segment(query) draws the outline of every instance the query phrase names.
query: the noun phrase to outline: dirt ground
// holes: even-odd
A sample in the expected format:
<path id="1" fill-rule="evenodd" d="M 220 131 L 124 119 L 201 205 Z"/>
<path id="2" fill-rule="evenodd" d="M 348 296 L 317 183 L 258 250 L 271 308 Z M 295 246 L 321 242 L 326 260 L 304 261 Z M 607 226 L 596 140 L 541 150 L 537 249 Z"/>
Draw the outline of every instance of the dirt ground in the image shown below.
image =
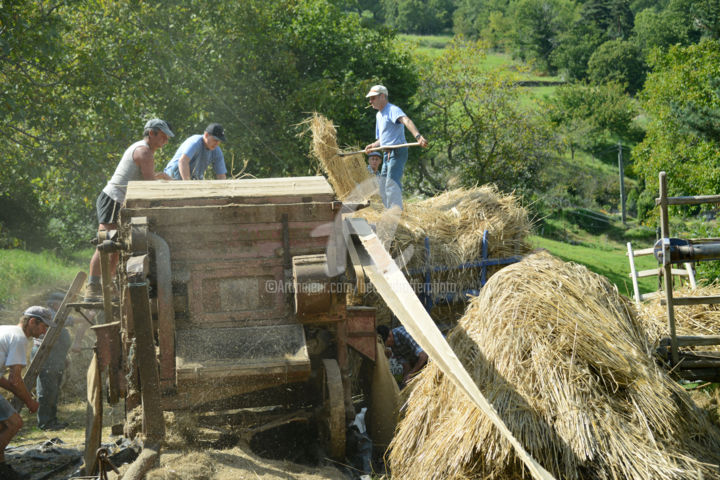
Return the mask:
<path id="1" fill-rule="evenodd" d="M 58 410 L 58 420 L 70 423 L 67 428 L 57 431 L 43 431 L 38 428 L 36 416 L 24 408 L 21 413 L 25 425 L 7 448 L 6 455 L 8 462 L 31 480 L 63 480 L 76 477 L 84 449 L 86 408 L 85 399 L 87 369 L 91 360 L 94 341 L 92 332 L 87 332 L 81 343 L 81 350 L 69 352 Z M 212 442 L 187 444 L 182 438 L 173 432 L 170 425 L 167 444 L 163 449 L 156 467 L 148 473 L 147 478 L 157 480 L 222 480 L 239 479 L 286 480 L 290 479 L 307 480 L 345 480 L 358 477 L 343 472 L 326 459 L 315 465 L 305 465 L 286 460 L 265 458 L 253 452 L 248 444 L 240 440 L 214 448 Z M 104 402 L 102 442 L 112 448 L 113 442 L 120 441 L 121 437 L 111 435 L 111 426 L 122 424 L 125 416 L 122 404 L 111 406 Z M 19 320 L 18 308 L 0 310 L 0 324 L 14 324 Z M 34 298 L 25 299 L 24 304 L 43 304 L 44 292 Z M 118 465 L 121 474 L 128 470 L 129 464 Z M 115 473 L 109 472 L 108 478 L 115 479 L 119 478 Z"/>
<path id="2" fill-rule="evenodd" d="M 291 479 L 306 480 L 346 480 L 358 477 L 335 468 L 328 459 L 315 466 L 305 465 L 289 461 L 264 458 L 253 452 L 248 444 L 239 439 L 231 445 L 215 448 L 210 445 L 217 442 L 217 434 L 206 441 L 188 443 L 169 425 L 166 445 L 162 449 L 157 466 L 148 473 L 147 480 L 230 480 L 238 479 L 287 480 Z M 6 455 L 10 464 L 33 480 L 63 480 L 71 478 L 79 465 L 84 446 L 85 403 L 79 401 L 60 405 L 58 418 L 71 424 L 63 430 L 48 432 L 38 429 L 36 418 L 24 409 L 22 414 L 25 425 L 10 445 Z M 102 441 L 104 445 L 111 445 L 110 451 L 112 455 L 112 442 L 119 442 L 121 437 L 111 435 L 111 425 L 121 423 L 125 414 L 119 409 L 106 408 L 104 412 Z M 40 450 L 45 454 L 52 452 L 58 454 L 53 458 L 38 458 L 36 452 L 27 453 L 27 449 Z M 121 475 L 127 471 L 129 464 L 118 465 Z M 114 480 L 120 477 L 111 471 L 107 477 Z M 50 449 L 39 447 L 43 445 L 53 445 Z M 63 465 L 67 467 L 53 472 Z"/>

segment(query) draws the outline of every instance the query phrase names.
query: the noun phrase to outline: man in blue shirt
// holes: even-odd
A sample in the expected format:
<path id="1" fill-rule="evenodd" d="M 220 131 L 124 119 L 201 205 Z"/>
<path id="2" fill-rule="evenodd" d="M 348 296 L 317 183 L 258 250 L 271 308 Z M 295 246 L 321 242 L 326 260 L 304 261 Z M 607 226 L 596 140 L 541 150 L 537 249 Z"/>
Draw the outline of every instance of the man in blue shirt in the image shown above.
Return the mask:
<path id="1" fill-rule="evenodd" d="M 388 102 L 388 89 L 382 85 L 374 85 L 366 96 L 369 100 L 371 106 L 378 111 L 376 115 L 376 141 L 364 147 L 367 154 L 371 149 L 379 147 L 406 144 L 404 127 L 409 129 L 411 133 L 423 148 L 428 147 L 428 142 L 419 132 L 412 120 L 398 107 Z M 384 188 L 381 188 L 381 197 L 386 208 L 394 207 L 402 209 L 402 177 L 408 156 L 408 147 L 385 150 L 380 176 L 385 178 Z"/>
<path id="2" fill-rule="evenodd" d="M 218 144 L 225 141 L 224 127 L 217 123 L 210 123 L 202 135 L 194 135 L 189 137 L 180 145 L 172 159 L 165 168 L 164 172 L 177 180 L 199 180 L 204 178 L 204 172 L 211 163 L 217 179 L 225 179 L 227 171 L 222 151 Z"/>

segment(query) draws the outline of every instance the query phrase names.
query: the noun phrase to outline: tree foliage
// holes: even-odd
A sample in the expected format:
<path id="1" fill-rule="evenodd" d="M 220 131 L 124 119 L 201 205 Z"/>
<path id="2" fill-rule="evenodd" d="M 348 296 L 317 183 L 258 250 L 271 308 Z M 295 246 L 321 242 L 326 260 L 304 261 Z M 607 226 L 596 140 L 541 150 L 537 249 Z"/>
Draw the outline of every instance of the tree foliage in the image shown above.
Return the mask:
<path id="1" fill-rule="evenodd" d="M 646 67 L 639 47 L 631 42 L 617 39 L 606 42 L 598 47 L 591 56 L 588 62 L 588 76 L 591 82 L 596 84 L 615 83 L 623 85 L 629 94 L 634 94 L 641 89 L 645 79 Z"/>
<path id="2" fill-rule="evenodd" d="M 466 186 L 492 182 L 504 190 L 527 190 L 539 186 L 539 172 L 553 155 L 555 147 L 554 138 L 539 115 L 519 107 L 517 87 L 501 74 L 484 70 L 477 64 L 484 52 L 477 42 L 456 42 L 440 57 L 431 62 L 422 72 L 419 97 L 426 99 L 423 113 L 425 124 L 419 127 L 432 139 L 431 161 L 423 161 L 411 172 L 422 189 L 429 191 L 446 188 L 447 184 L 454 181 Z"/>
<path id="3" fill-rule="evenodd" d="M 406 33 L 427 34 L 433 34 L 440 33 L 452 26 L 454 6 L 452 0 L 380 0 L 386 25 L 390 26 Z"/>
<path id="4" fill-rule="evenodd" d="M 638 131 L 633 125 L 633 119 L 638 113 L 634 103 L 625 93 L 623 86 L 611 83 L 600 85 L 589 85 L 578 83 L 559 87 L 554 96 L 547 101 L 546 110 L 550 119 L 561 134 L 573 157 L 577 149 L 589 151 L 602 144 L 613 143 L 619 139 L 637 141 Z"/>
<path id="5" fill-rule="evenodd" d="M 514 50 L 520 59 L 532 61 L 542 70 L 554 72 L 554 67 L 549 61 L 552 53 L 558 43 L 560 37 L 572 20 L 574 15 L 574 2 L 566 0 L 514 0 L 510 5 L 509 9 L 512 15 L 514 28 L 511 37 Z"/>
<path id="6" fill-rule="evenodd" d="M 657 191 L 658 171 L 668 172 L 670 195 L 689 195 L 714 193 L 720 189 L 720 141 L 717 125 L 705 120 L 720 119 L 720 91 L 717 80 L 720 76 L 720 43 L 716 40 L 706 40 L 694 45 L 671 47 L 666 54 L 659 54 L 652 59 L 653 72 L 649 75 L 641 96 L 643 107 L 650 119 L 647 128 L 647 136 L 634 152 L 635 170 L 644 178 L 648 190 Z"/>
<path id="7" fill-rule="evenodd" d="M 185 137 L 200 132 L 209 121 L 224 123 L 229 141 L 221 147 L 234 174 L 248 161 L 246 172 L 258 176 L 313 174 L 317 169 L 307 158 L 309 138 L 300 138 L 298 124 L 313 111 L 321 111 L 338 125 L 341 143 L 358 144 L 372 138 L 372 119 L 363 96 L 372 83 L 386 83 L 397 101 L 406 102 L 417 89 L 417 77 L 408 55 L 395 48 L 390 30 L 362 28 L 359 16 L 347 14 L 336 3 L 326 0 L 251 0 L 208 3 L 199 0 L 153 3 L 120 0 L 113 2 L 84 1 L 55 3 L 20 0 L 4 3 L 0 13 L 2 33 L 0 37 L 0 130 L 0 202 L 21 201 L 28 211 L 22 214 L 37 220 L 37 228 L 48 232 L 42 238 L 61 241 L 67 246 L 86 240 L 95 226 L 93 207 L 97 194 L 112 173 L 124 149 L 141 136 L 143 123 L 153 115 L 169 120 L 177 137 L 155 156 L 160 169 Z M 0 238 L 19 210 L 0 208 Z"/>

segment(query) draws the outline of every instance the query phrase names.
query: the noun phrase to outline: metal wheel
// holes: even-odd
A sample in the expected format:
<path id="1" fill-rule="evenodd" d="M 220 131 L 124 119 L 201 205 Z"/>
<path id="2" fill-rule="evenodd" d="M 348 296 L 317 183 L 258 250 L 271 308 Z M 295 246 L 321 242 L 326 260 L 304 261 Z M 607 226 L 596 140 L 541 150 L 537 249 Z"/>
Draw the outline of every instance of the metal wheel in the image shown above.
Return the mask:
<path id="1" fill-rule="evenodd" d="M 338 362 L 334 359 L 323 359 L 323 372 L 322 379 L 323 397 L 322 414 L 320 420 L 320 431 L 325 445 L 333 459 L 340 460 L 344 459 L 346 446 L 345 415 L 344 397 L 342 379 Z"/>

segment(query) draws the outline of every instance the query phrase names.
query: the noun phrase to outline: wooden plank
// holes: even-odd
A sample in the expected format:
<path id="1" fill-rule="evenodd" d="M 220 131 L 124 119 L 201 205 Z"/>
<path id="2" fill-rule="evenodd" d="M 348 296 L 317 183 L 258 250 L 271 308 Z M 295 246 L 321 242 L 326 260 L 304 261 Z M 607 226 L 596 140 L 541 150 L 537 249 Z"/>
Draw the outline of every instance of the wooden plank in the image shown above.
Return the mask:
<path id="1" fill-rule="evenodd" d="M 636 257 L 642 256 L 653 255 L 654 253 L 654 248 L 650 247 L 652 248 L 648 248 L 636 250 L 633 251 L 633 256 Z"/>
<path id="2" fill-rule="evenodd" d="M 48 329 L 39 348 L 25 372 L 23 379 L 28 392 L 31 392 L 35 387 L 40 370 L 50 354 L 51 350 L 61 333 L 70 310 L 68 304 L 73 302 L 75 298 L 84 284 L 86 277 L 86 272 L 78 272 L 63 300 L 54 317 L 55 326 Z M 20 412 L 24 404 L 21 399 L 16 396 L 11 400 L 11 404 L 16 411 Z"/>
<path id="3" fill-rule="evenodd" d="M 634 295 L 636 303 L 640 303 L 642 298 L 639 290 L 638 277 L 637 273 L 634 259 L 635 255 L 632 246 L 631 242 L 627 242 L 627 254 L 629 258 L 629 263 L 631 271 L 630 273 L 630 277 L 632 281 L 634 291 Z"/>
<path id="4" fill-rule="evenodd" d="M 659 297 L 663 295 L 663 291 L 654 291 L 656 292 L 651 292 L 643 294 L 641 294 L 641 301 L 652 299 Z"/>
<path id="5" fill-rule="evenodd" d="M 638 278 L 642 278 L 654 276 L 658 276 L 659 268 L 644 270 L 637 272 Z M 687 270 L 683 269 L 671 269 L 672 275 L 679 276 L 689 276 Z"/>
<path id="6" fill-rule="evenodd" d="M 128 278 L 132 312 L 135 330 L 135 353 L 140 381 L 142 387 L 141 394 L 143 410 L 143 432 L 150 441 L 157 441 L 165 437 L 165 426 L 160 399 L 161 399 L 159 374 L 154 343 L 154 335 L 148 293 L 148 285 L 143 273 Z"/>
<path id="7" fill-rule="evenodd" d="M 720 345 L 720 336 L 716 335 L 699 335 L 697 336 L 677 336 L 678 346 L 703 346 Z"/>
<path id="8" fill-rule="evenodd" d="M 691 205 L 707 203 L 720 203 L 720 195 L 702 195 L 698 196 L 690 196 L 670 197 L 666 197 L 666 205 Z M 661 205 L 661 198 L 656 198 L 655 201 L 656 206 Z"/>
<path id="9" fill-rule="evenodd" d="M 231 180 L 158 181 L 149 182 L 143 181 L 128 182 L 126 201 L 130 205 L 139 200 L 148 200 L 159 201 L 171 199 L 195 200 L 219 198 L 238 198 L 255 199 L 276 196 L 308 197 L 315 196 L 334 198 L 334 192 L 325 178 L 321 176 L 312 177 L 296 177 Z"/>
<path id="10" fill-rule="evenodd" d="M 696 305 L 707 304 L 720 304 L 720 296 L 698 296 L 696 297 L 676 297 L 672 299 L 672 304 L 678 306 Z M 666 305 L 665 298 L 661 302 L 662 305 Z"/>
<path id="11" fill-rule="evenodd" d="M 402 272 L 364 219 L 347 219 L 350 231 L 357 235 L 362 243 L 363 248 L 358 254 L 367 275 L 387 304 L 404 325 L 408 332 L 439 367 L 493 423 L 506 440 L 510 442 L 518 455 L 535 479 L 555 479 L 525 449 L 510 431 L 495 409 L 482 394 L 473 380 L 426 311 Z"/>
<path id="12" fill-rule="evenodd" d="M 292 223 L 300 223 L 313 221 L 322 222 L 332 222 L 335 214 L 331 202 L 289 203 L 285 201 L 274 204 L 246 204 L 230 203 L 222 205 L 190 205 L 182 204 L 178 205 L 150 204 L 146 205 L 128 204 L 120 210 L 121 223 L 128 223 L 132 217 L 150 217 L 154 228 L 158 225 L 187 225 L 188 222 L 194 224 L 216 224 L 231 223 L 236 224 L 275 223 L 280 222 L 282 215 L 287 214 Z"/>

